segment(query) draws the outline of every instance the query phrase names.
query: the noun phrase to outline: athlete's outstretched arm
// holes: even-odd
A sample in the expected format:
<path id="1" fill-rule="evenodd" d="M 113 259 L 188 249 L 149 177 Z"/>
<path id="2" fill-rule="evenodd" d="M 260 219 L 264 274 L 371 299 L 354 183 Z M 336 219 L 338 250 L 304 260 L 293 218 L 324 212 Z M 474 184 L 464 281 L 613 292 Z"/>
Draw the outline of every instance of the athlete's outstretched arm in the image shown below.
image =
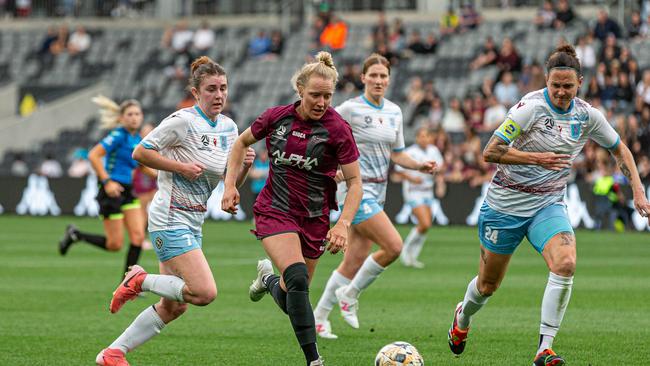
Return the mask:
<path id="1" fill-rule="evenodd" d="M 257 141 L 248 127 L 236 140 L 231 150 L 227 166 L 226 177 L 224 181 L 224 193 L 222 199 L 222 210 L 234 214 L 238 211 L 236 207 L 239 204 L 240 198 L 237 188 L 240 178 L 245 177 L 247 173 L 248 169 L 242 169 L 249 147 Z"/>
<path id="2" fill-rule="evenodd" d="M 358 209 L 363 193 L 360 169 L 358 160 L 354 162 L 340 166 L 347 188 L 347 192 L 343 206 L 343 210 L 336 224 L 327 234 L 327 239 L 329 242 L 328 250 L 333 254 L 337 253 L 340 250 L 346 250 L 350 225 Z"/>
<path id="3" fill-rule="evenodd" d="M 404 168 L 408 169 L 417 170 L 425 173 L 434 174 L 437 164 L 433 161 L 429 161 L 420 163 L 415 160 L 403 150 L 398 152 L 391 152 L 391 159 L 395 164 L 399 165 Z"/>
<path id="4" fill-rule="evenodd" d="M 624 143 L 620 142 L 614 149 L 610 150 L 611 154 L 613 155 L 621 171 L 627 178 L 630 182 L 632 188 L 634 204 L 636 209 L 642 217 L 649 217 L 648 220 L 650 224 L 650 204 L 646 198 L 645 191 L 640 179 L 633 156 L 628 147 Z"/>
<path id="5" fill-rule="evenodd" d="M 566 154 L 557 154 L 553 152 L 524 152 L 509 146 L 509 143 L 496 135 L 493 135 L 484 149 L 483 154 L 484 161 L 493 163 L 504 164 L 539 165 L 550 170 L 563 170 L 571 167 L 570 155 Z"/>

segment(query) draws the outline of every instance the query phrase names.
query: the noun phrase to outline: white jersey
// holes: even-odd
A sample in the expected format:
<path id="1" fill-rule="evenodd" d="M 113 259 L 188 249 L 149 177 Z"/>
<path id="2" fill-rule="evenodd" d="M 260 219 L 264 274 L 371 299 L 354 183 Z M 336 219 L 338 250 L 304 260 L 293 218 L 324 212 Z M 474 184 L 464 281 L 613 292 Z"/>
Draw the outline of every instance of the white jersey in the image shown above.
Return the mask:
<path id="1" fill-rule="evenodd" d="M 197 106 L 178 110 L 162 121 L 141 143 L 146 149 L 154 149 L 167 158 L 182 162 L 194 162 L 203 164 L 205 169 L 200 177 L 193 181 L 188 180 L 178 173 L 159 171 L 158 178 L 158 190 L 149 208 L 149 231 L 170 230 L 185 228 L 200 234 L 207 206 L 207 201 L 215 187 L 224 176 L 230 151 L 235 140 L 238 136 L 237 126 L 233 120 L 223 115 L 218 115 L 216 122 L 212 122 Z"/>
<path id="2" fill-rule="evenodd" d="M 423 182 L 416 184 L 404 179 L 402 183 L 404 201 L 406 202 L 417 199 L 424 198 L 433 198 L 434 176 L 431 174 L 424 173 L 414 170 L 406 169 L 396 164 L 395 170 L 401 172 L 405 172 L 410 176 L 420 178 Z M 443 165 L 443 158 L 438 148 L 434 145 L 429 145 L 424 149 L 417 144 L 414 144 L 405 149 L 405 152 L 414 160 L 420 163 L 431 161 L 435 161 L 438 166 Z"/>
<path id="3" fill-rule="evenodd" d="M 404 150 L 404 139 L 402 129 L 403 119 L 400 107 L 385 98 L 382 99 L 382 105 L 378 107 L 370 103 L 364 95 L 346 101 L 335 109 L 351 125 L 353 134 L 360 154 L 359 161 L 363 185 L 363 199 L 373 198 L 382 205 L 385 200 L 385 196 L 391 152 L 396 151 Z M 340 183 L 338 189 L 338 201 L 343 203 L 347 187 L 345 183 Z"/>
<path id="4" fill-rule="evenodd" d="M 526 152 L 552 152 L 571 155 L 571 162 L 577 157 L 587 140 L 591 139 L 606 149 L 613 149 L 619 144 L 620 138 L 601 112 L 579 98 L 574 98 L 567 112 L 559 110 L 552 105 L 546 88 L 528 94 L 518 103 L 511 108 L 506 119 L 494 134 L 508 143 L 515 149 Z M 559 171 L 548 170 L 538 165 L 516 165 L 498 164 L 496 173 L 491 183 L 485 202 L 492 208 L 503 213 L 531 218 L 539 210 L 555 203 L 562 203 L 568 178 L 570 174 L 570 168 Z"/>

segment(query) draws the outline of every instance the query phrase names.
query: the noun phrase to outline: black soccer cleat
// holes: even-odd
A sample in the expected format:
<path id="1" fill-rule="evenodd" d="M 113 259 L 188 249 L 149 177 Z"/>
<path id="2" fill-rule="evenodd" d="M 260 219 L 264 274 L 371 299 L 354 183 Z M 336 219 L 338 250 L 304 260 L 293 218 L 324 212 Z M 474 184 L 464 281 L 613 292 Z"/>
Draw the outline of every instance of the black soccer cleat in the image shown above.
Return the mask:
<path id="1" fill-rule="evenodd" d="M 78 232 L 77 228 L 73 224 L 69 224 L 66 229 L 64 236 L 59 243 L 59 251 L 60 255 L 65 256 L 70 247 L 74 242 L 78 240 L 77 232 Z"/>
<path id="2" fill-rule="evenodd" d="M 550 349 L 547 349 L 537 355 L 533 363 L 533 366 L 556 366 L 565 365 L 565 361 L 562 357 L 558 355 Z"/>

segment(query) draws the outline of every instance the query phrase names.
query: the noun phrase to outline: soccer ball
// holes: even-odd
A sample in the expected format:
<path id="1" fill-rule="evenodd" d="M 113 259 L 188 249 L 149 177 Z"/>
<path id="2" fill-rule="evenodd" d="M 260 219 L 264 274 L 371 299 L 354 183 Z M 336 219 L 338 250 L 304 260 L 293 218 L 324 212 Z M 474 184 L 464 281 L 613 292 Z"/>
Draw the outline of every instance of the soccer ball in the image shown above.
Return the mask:
<path id="1" fill-rule="evenodd" d="M 375 366 L 424 366 L 424 361 L 416 348 L 407 342 L 397 341 L 384 346 L 378 353 L 375 359 Z"/>

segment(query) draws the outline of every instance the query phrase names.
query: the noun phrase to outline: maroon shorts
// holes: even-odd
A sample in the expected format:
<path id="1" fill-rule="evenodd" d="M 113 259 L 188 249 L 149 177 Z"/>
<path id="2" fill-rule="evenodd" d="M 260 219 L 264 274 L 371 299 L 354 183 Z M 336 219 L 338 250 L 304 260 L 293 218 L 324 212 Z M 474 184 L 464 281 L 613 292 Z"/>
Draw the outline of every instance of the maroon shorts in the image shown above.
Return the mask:
<path id="1" fill-rule="evenodd" d="M 330 222 L 328 214 L 313 218 L 296 216 L 276 210 L 269 210 L 262 213 L 254 209 L 254 214 L 255 230 L 250 231 L 260 240 L 270 236 L 286 233 L 293 232 L 297 233 L 300 239 L 303 258 L 317 259 L 324 253 L 326 246 L 326 235 L 330 228 Z"/>

